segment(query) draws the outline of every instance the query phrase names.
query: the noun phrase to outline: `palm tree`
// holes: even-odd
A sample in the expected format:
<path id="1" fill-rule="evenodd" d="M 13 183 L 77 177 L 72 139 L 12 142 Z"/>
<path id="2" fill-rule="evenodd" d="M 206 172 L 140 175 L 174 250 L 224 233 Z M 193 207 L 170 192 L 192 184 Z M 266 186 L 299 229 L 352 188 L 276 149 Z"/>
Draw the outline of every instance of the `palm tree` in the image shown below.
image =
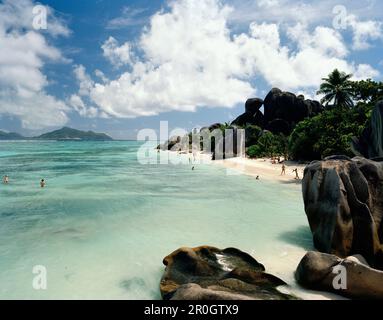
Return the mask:
<path id="1" fill-rule="evenodd" d="M 321 103 L 327 106 L 332 102 L 334 106 L 339 107 L 353 107 L 354 103 L 352 98 L 353 94 L 353 88 L 350 79 L 352 76 L 351 74 L 347 74 L 344 72 L 340 72 L 337 68 L 333 72 L 328 75 L 328 78 L 324 78 L 321 80 L 325 81 L 321 84 L 320 89 L 316 94 L 322 94 L 325 96 L 321 99 Z"/>

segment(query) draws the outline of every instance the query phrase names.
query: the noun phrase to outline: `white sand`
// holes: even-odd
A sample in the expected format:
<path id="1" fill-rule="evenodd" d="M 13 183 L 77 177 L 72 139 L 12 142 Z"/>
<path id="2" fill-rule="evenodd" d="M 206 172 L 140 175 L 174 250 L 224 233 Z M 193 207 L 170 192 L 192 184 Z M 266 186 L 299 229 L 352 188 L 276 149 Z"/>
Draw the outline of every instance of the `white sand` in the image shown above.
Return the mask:
<path id="1" fill-rule="evenodd" d="M 266 179 L 275 181 L 284 182 L 300 183 L 303 176 L 303 172 L 306 165 L 300 164 L 295 163 L 297 162 L 287 161 L 285 163 L 286 171 L 286 175 L 281 175 L 282 169 L 282 164 L 273 164 L 271 159 L 265 159 L 234 158 L 230 159 L 214 161 L 215 164 L 223 165 L 225 167 L 229 170 L 233 170 L 233 174 L 235 172 L 257 177 L 258 175 L 260 180 Z M 297 168 L 298 170 L 299 180 L 295 180 L 296 174 L 292 171 Z"/>

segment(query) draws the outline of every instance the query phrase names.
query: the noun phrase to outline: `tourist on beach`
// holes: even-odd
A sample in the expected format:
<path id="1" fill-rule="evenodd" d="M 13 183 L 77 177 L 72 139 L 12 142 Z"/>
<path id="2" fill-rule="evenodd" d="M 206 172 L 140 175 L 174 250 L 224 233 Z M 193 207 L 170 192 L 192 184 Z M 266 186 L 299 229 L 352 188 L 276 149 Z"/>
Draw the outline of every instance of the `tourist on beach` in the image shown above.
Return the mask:
<path id="1" fill-rule="evenodd" d="M 8 175 L 5 175 L 3 178 L 3 182 L 4 184 L 8 184 L 9 183 L 9 179 Z"/>
<path id="2" fill-rule="evenodd" d="M 286 168 L 285 164 L 282 164 L 282 167 L 281 176 L 284 175 L 286 175 Z"/>
<path id="3" fill-rule="evenodd" d="M 40 184 L 41 188 L 44 188 L 46 183 L 44 179 L 41 179 Z"/>
<path id="4" fill-rule="evenodd" d="M 195 169 L 194 165 L 192 168 L 192 171 L 196 170 Z"/>
<path id="5" fill-rule="evenodd" d="M 298 168 L 294 169 L 293 172 L 295 172 L 296 175 L 295 180 L 299 180 L 300 178 L 299 177 Z"/>

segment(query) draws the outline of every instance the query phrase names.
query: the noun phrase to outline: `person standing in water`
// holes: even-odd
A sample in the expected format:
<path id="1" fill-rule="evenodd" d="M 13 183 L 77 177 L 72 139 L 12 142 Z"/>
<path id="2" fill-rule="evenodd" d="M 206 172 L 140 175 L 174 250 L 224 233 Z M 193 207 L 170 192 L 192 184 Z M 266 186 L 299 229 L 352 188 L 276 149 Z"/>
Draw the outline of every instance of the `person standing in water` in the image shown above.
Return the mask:
<path id="1" fill-rule="evenodd" d="M 43 188 L 45 187 L 46 183 L 44 179 L 41 179 L 40 183 L 40 187 Z"/>
<path id="2" fill-rule="evenodd" d="M 8 184 L 9 183 L 9 179 L 8 175 L 5 175 L 3 178 L 3 182 L 4 184 Z"/>
<path id="3" fill-rule="evenodd" d="M 286 168 L 285 164 L 282 164 L 282 167 L 281 176 L 284 175 L 286 175 Z"/>

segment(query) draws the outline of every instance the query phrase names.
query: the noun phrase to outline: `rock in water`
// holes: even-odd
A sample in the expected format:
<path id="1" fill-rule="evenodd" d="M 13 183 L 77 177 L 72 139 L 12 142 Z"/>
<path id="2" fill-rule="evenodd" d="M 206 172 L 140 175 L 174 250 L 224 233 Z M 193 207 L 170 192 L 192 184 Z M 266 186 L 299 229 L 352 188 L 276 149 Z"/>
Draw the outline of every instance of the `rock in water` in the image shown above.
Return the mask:
<path id="1" fill-rule="evenodd" d="M 352 148 L 355 154 L 363 156 L 370 159 L 377 158 L 383 158 L 383 101 L 379 101 L 374 109 L 372 114 L 370 123 L 368 127 L 364 130 L 360 139 L 354 138 L 352 144 Z"/>
<path id="2" fill-rule="evenodd" d="M 279 286 L 286 285 L 285 282 L 278 278 L 265 272 L 265 267 L 249 255 L 237 249 L 231 248 L 221 250 L 213 247 L 205 246 L 194 248 L 182 248 L 175 251 L 168 256 L 164 258 L 163 262 L 166 268 L 160 284 L 161 296 L 166 300 L 172 299 L 177 300 L 221 300 L 274 299 L 292 299 L 295 297 L 282 293 L 276 289 Z"/>
<path id="3" fill-rule="evenodd" d="M 305 209 L 313 236 L 314 244 L 319 251 L 326 253 L 333 253 L 340 257 L 345 257 L 356 254 L 361 254 L 371 266 L 383 270 L 383 162 L 372 161 L 359 157 L 352 159 L 343 156 L 339 157 L 328 157 L 323 161 L 312 162 L 305 170 L 303 182 L 303 194 Z"/>
<path id="4" fill-rule="evenodd" d="M 383 272 L 372 268 L 360 257 L 349 257 L 342 259 L 334 255 L 316 252 L 308 252 L 301 261 L 297 268 L 295 276 L 299 284 L 307 288 L 315 290 L 328 291 L 351 298 L 362 299 L 383 299 Z"/>

